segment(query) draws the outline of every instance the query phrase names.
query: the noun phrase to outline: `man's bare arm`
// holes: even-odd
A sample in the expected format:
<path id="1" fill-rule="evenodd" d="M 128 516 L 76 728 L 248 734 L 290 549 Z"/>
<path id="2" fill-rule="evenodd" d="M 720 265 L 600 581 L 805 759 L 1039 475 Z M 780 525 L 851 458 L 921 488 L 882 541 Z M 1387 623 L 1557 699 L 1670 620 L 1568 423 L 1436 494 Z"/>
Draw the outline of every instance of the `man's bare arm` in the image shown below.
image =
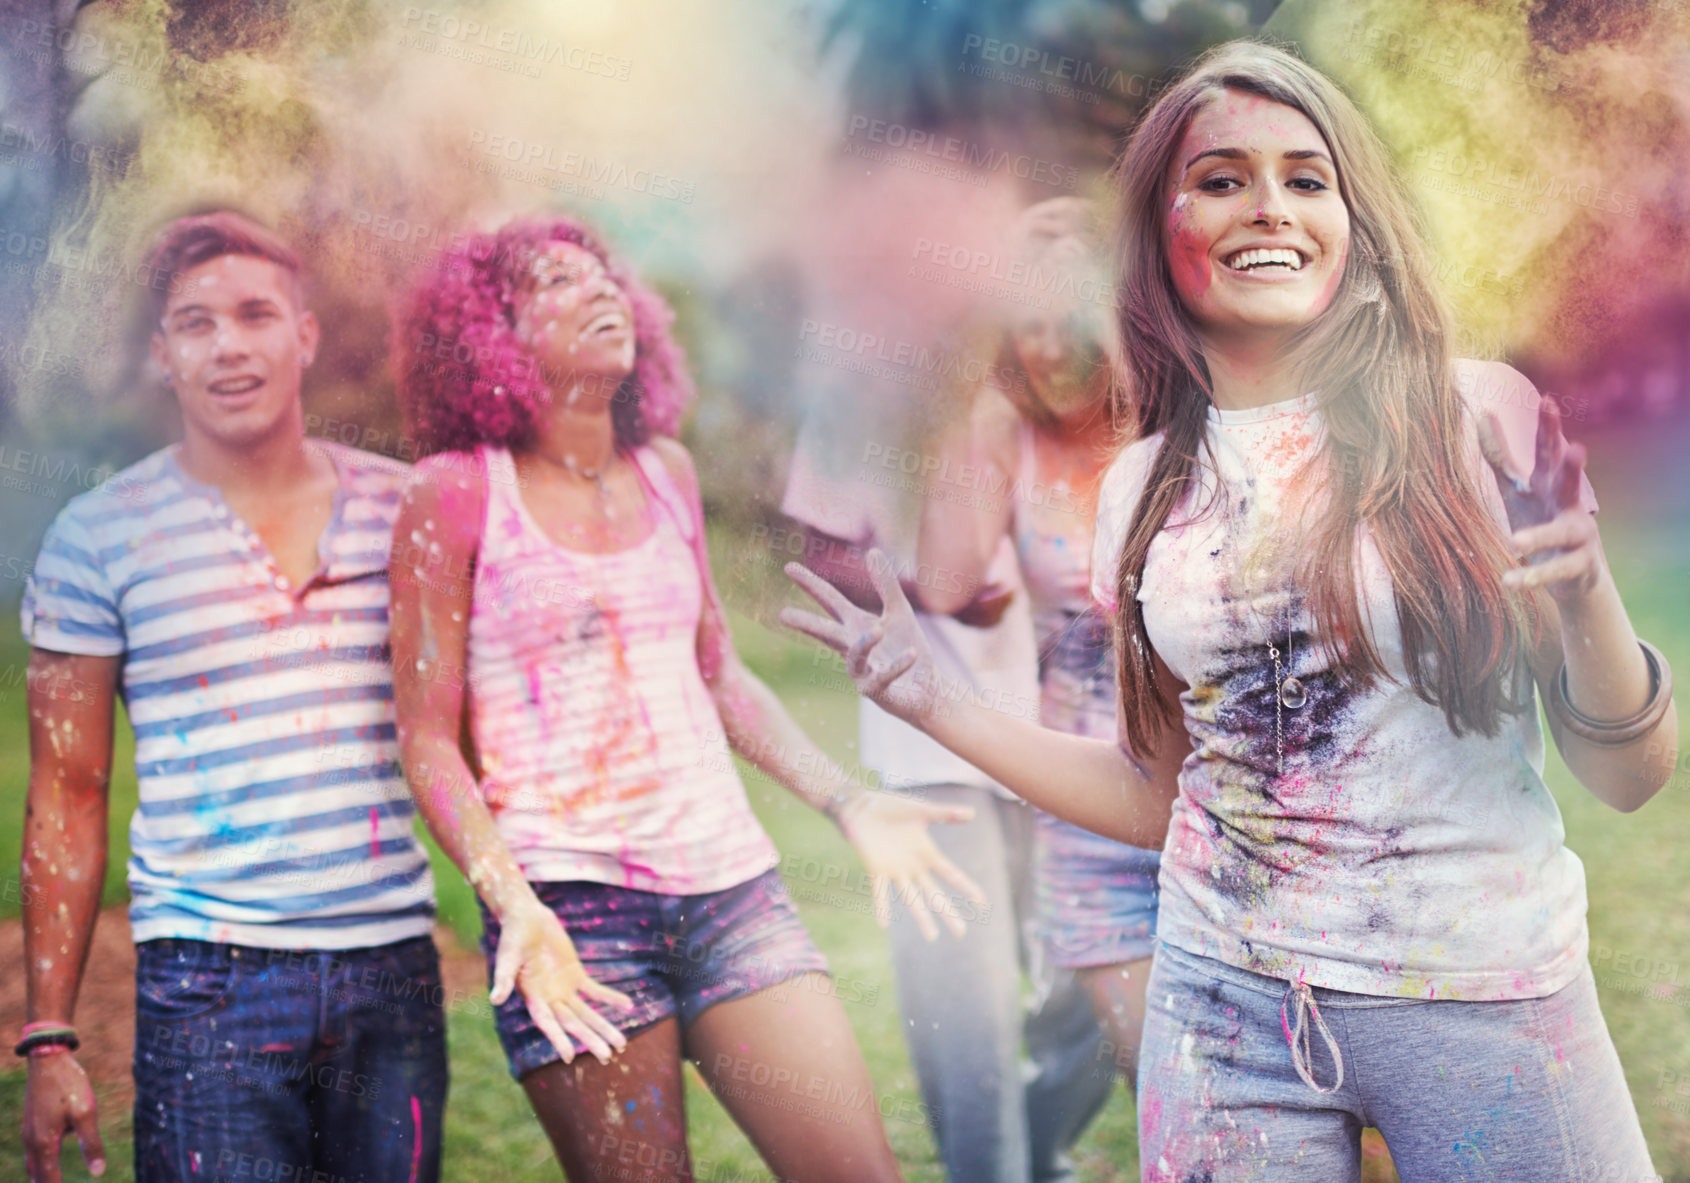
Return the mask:
<path id="1" fill-rule="evenodd" d="M 112 760 L 115 701 L 121 658 L 65 654 L 36 648 L 30 658 L 27 693 L 31 760 L 21 865 L 27 1021 L 70 1024 L 99 909 L 108 858 L 108 800 Z M 73 1055 L 58 1053 L 31 1057 L 22 1129 L 29 1178 L 57 1183 L 60 1142 L 65 1133 L 74 1131 L 95 1174 L 104 1169 L 92 1089 Z"/>

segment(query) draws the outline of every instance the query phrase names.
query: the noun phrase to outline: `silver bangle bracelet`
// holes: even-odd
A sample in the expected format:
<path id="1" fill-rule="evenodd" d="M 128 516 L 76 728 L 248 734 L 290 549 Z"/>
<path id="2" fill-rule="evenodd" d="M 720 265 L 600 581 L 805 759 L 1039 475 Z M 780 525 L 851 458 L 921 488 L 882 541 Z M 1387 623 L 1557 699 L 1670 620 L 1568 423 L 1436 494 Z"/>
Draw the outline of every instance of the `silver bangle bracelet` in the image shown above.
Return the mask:
<path id="1" fill-rule="evenodd" d="M 1672 676 L 1670 666 L 1658 649 L 1648 642 L 1638 639 L 1649 667 L 1651 680 L 1651 697 L 1643 708 L 1628 718 L 1612 721 L 1596 720 L 1584 714 L 1571 704 L 1568 694 L 1566 667 L 1564 661 L 1549 687 L 1549 707 L 1570 731 L 1589 742 L 1610 746 L 1619 746 L 1632 742 L 1653 730 L 1665 715 L 1672 701 Z"/>

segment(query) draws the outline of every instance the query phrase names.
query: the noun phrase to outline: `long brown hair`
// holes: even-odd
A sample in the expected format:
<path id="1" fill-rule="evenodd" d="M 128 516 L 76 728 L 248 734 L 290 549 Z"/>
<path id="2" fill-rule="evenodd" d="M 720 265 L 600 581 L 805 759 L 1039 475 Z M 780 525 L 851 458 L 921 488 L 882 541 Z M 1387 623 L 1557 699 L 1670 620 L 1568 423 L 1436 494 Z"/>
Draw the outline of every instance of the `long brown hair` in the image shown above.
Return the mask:
<path id="1" fill-rule="evenodd" d="M 1452 732 L 1497 733 L 1501 714 L 1515 708 L 1509 690 L 1527 625 L 1524 611 L 1503 592 L 1500 575 L 1511 563 L 1500 532 L 1481 501 L 1462 447 L 1464 414 L 1448 352 L 1450 318 L 1433 284 L 1417 216 L 1382 146 L 1359 111 L 1328 78 L 1287 52 L 1261 42 L 1235 41 L 1210 51 L 1144 115 L 1115 169 L 1122 372 L 1117 395 L 1132 438 L 1165 432 L 1125 538 L 1117 572 L 1119 680 L 1129 747 L 1149 756 L 1163 727 L 1177 722 L 1175 708 L 1157 693 L 1154 660 L 1137 596 L 1149 547 L 1195 481 L 1212 387 L 1197 332 L 1174 287 L 1167 254 L 1167 200 L 1173 157 L 1194 115 L 1224 89 L 1243 91 L 1298 110 L 1314 124 L 1330 149 L 1352 226 L 1350 250 L 1332 303 L 1293 339 L 1294 358 L 1324 422 L 1324 439 L 1311 464 L 1330 494 L 1311 521 L 1298 570 L 1319 639 L 1349 690 L 1369 686 L 1387 673 L 1371 638 L 1357 588 L 1358 528 L 1368 526 L 1391 579 L 1410 686 L 1424 701 L 1441 707 Z"/>

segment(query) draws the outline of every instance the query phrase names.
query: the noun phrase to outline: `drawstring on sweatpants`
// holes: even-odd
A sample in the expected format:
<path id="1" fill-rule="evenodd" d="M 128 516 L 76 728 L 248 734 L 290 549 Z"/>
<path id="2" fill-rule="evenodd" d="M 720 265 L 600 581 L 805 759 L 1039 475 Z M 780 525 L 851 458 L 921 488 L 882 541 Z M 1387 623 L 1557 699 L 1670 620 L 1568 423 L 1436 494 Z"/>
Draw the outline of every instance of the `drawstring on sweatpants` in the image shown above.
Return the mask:
<path id="1" fill-rule="evenodd" d="M 1321 1017 L 1310 986 L 1300 979 L 1289 983 L 1286 994 L 1282 999 L 1281 1013 L 1284 1032 L 1291 1051 L 1293 1065 L 1300 1078 L 1317 1093 L 1325 1094 L 1334 1092 L 1342 1085 L 1344 1073 L 1339 1047 L 1329 1028 Z M 1321 1088 L 1312 1075 L 1311 1037 L 1307 1020 L 1312 1015 L 1314 1027 L 1324 1038 L 1336 1066 L 1337 1079 L 1329 1088 Z M 1294 996 L 1296 1000 L 1295 1031 L 1286 1012 L 1286 1004 Z"/>

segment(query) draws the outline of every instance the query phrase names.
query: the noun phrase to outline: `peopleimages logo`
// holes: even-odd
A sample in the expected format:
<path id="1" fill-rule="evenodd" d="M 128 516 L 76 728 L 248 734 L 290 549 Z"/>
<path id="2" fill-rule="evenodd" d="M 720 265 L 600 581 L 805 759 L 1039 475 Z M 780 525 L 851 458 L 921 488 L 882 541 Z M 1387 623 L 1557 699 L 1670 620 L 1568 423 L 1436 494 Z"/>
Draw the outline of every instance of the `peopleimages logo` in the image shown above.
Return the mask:
<path id="1" fill-rule="evenodd" d="M 629 168 L 626 164 L 515 137 L 474 130 L 468 136 L 468 147 L 472 155 L 533 172 L 537 176 L 552 174 L 559 178 L 570 178 L 586 185 L 623 189 L 690 205 L 696 194 L 696 184 L 672 175 L 641 167 Z"/>
<path id="2" fill-rule="evenodd" d="M 76 485 L 88 491 L 98 487 L 114 477 L 114 471 L 108 464 L 86 468 L 72 457 L 22 449 L 0 443 L 0 472 L 9 477 L 14 474 L 35 478 L 50 486 Z"/>
<path id="3" fill-rule="evenodd" d="M 1129 74 L 1117 68 L 1085 59 L 1052 53 L 1047 50 L 970 33 L 964 36 L 963 58 L 978 56 L 983 63 L 990 63 L 1041 76 L 1047 83 L 1045 88 L 1054 93 L 1069 93 L 1071 88 L 1111 91 L 1136 98 L 1151 96 L 1158 90 L 1155 81 L 1141 74 Z"/>
<path id="4" fill-rule="evenodd" d="M 531 65 L 562 65 L 566 68 L 621 81 L 629 79 L 632 66 L 631 60 L 606 52 L 545 37 L 536 37 L 521 29 L 495 26 L 470 18 L 461 18 L 453 13 L 410 6 L 405 11 L 403 26 L 409 31 L 422 33 L 449 42 L 509 56 Z"/>
<path id="5" fill-rule="evenodd" d="M 128 157 L 113 146 L 52 134 L 46 134 L 35 129 L 0 120 L 0 154 L 14 163 L 19 153 L 44 158 L 55 158 L 96 169 L 119 171 L 128 163 Z"/>
<path id="6" fill-rule="evenodd" d="M 1505 58 L 1488 48 L 1470 44 L 1464 39 L 1383 26 L 1356 20 L 1343 30 L 1340 53 L 1348 59 L 1371 57 L 1380 62 L 1394 65 L 1413 75 L 1430 78 L 1463 90 L 1476 91 L 1482 82 L 1497 78 L 1551 92 L 1567 89 L 1571 79 L 1523 57 Z"/>
<path id="7" fill-rule="evenodd" d="M 825 355 L 807 356 L 804 347 L 888 363 L 939 380 L 960 380 L 968 383 L 989 385 L 999 389 L 1020 389 L 1018 373 L 993 361 L 930 349 L 923 345 L 878 333 L 862 331 L 828 322 L 805 318 L 800 328 L 800 360 L 823 360 Z"/>
<path id="8" fill-rule="evenodd" d="M 1012 288 L 1024 288 L 1033 293 L 1110 306 L 1115 303 L 1115 292 L 1112 286 L 1100 277 L 1070 267 L 1046 268 L 1024 260 L 970 247 L 920 237 L 916 240 L 912 257 L 919 263 L 927 263 L 937 268 L 974 277 L 998 281 Z"/>
<path id="9" fill-rule="evenodd" d="M 65 273 L 83 273 L 102 286 L 109 281 L 123 281 L 156 291 L 177 294 L 184 290 L 180 274 L 127 260 L 117 254 L 93 251 L 61 240 L 51 240 L 41 235 L 24 232 L 10 226 L 0 225 L 0 266 L 38 269 L 43 266 L 54 267 Z"/>
<path id="10" fill-rule="evenodd" d="M 1078 188 L 1079 169 L 1023 153 L 1016 153 L 948 135 L 941 136 L 922 128 L 853 114 L 848 121 L 847 144 L 852 145 L 861 140 L 956 164 L 985 173 L 1006 173 L 1017 178 L 1069 190 Z"/>
<path id="11" fill-rule="evenodd" d="M 1440 146 L 1415 149 L 1409 161 L 1425 172 L 1434 172 L 1470 186 L 1459 192 L 1498 204 L 1507 204 L 1539 213 L 1548 211 L 1544 200 L 1563 201 L 1594 211 L 1619 214 L 1633 220 L 1639 216 L 1640 200 L 1635 194 L 1611 188 L 1601 182 L 1525 169 Z M 1447 182 L 1428 186 L 1449 189 L 1453 187 Z M 1509 198 L 1485 195 L 1486 191 Z"/>

